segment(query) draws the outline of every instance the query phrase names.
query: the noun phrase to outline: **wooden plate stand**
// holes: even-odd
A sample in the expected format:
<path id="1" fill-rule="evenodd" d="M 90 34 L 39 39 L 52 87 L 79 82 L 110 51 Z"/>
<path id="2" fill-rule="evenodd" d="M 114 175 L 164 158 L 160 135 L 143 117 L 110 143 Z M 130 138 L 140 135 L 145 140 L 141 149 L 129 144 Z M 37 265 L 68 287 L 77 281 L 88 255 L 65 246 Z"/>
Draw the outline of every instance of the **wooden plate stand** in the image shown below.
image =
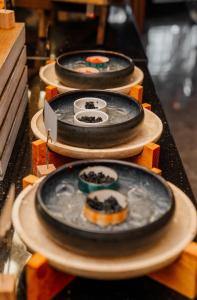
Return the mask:
<path id="1" fill-rule="evenodd" d="M 26 268 L 27 300 L 34 300 L 43 299 L 48 300 L 52 298 L 56 295 L 76 277 L 56 270 L 48 264 L 47 259 L 38 253 L 34 253 L 26 265 Z M 197 295 L 197 244 L 193 242 L 188 245 L 188 246 L 174 263 L 167 267 L 148 276 L 153 279 L 174 290 L 192 299 L 194 299 Z M 46 141 L 37 140 L 32 143 L 32 173 L 24 178 L 22 182 L 23 188 L 29 185 L 33 185 L 40 177 L 44 176 L 52 171 L 57 167 L 69 162 L 73 161 L 73 159 L 68 157 L 64 157 L 49 150 L 48 157 L 49 164 L 47 168 L 46 163 Z M 161 170 L 158 168 L 159 164 L 160 146 L 156 144 L 152 143 L 145 146 L 141 154 L 126 160 L 128 160 L 148 168 L 157 174 L 161 174 Z M 4 285 L 0 283 L 0 295 L 4 296 L 0 299 L 15 299 L 15 294 L 13 284 L 10 283 L 10 288 L 5 291 L 5 283 Z M 131 90 L 130 95 L 142 102 L 143 94 L 143 87 L 138 85 Z M 57 89 L 49 85 L 46 89 L 46 101 L 58 94 Z M 151 105 L 145 102 L 143 106 L 151 110 Z"/>

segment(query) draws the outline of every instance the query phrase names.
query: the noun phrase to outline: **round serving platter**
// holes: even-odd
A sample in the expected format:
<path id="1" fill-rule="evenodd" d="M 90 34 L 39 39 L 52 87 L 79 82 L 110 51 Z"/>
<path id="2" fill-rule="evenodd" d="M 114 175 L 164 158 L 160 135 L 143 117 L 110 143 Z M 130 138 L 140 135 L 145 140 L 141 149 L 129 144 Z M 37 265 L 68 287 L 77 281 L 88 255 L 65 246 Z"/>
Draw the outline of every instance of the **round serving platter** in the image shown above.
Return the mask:
<path id="1" fill-rule="evenodd" d="M 59 93 L 62 93 L 76 90 L 78 89 L 68 87 L 60 83 L 58 79 L 57 78 L 55 71 L 55 63 L 52 63 L 40 68 L 40 77 L 43 82 L 47 85 L 51 85 L 57 88 Z M 105 89 L 113 92 L 119 92 L 124 94 L 128 94 L 133 86 L 140 84 L 143 82 L 144 75 L 142 71 L 137 67 L 136 68 L 135 66 L 134 71 L 132 74 L 131 81 L 129 84 L 115 88 Z"/>
<path id="2" fill-rule="evenodd" d="M 61 143 L 76 147 L 95 149 L 109 148 L 121 144 L 126 143 L 134 137 L 137 136 L 143 123 L 144 117 L 144 110 L 141 104 L 133 98 L 122 94 L 108 91 L 94 90 L 79 90 L 56 95 L 49 103 L 51 108 L 57 116 L 57 141 Z M 104 100 L 106 104 L 106 112 L 101 112 L 96 109 L 86 109 L 76 114 L 74 112 L 74 106 L 78 99 L 88 99 L 84 101 L 88 104 L 92 103 L 90 99 Z M 79 114 L 91 119 L 96 119 L 96 116 L 100 115 L 101 123 L 89 123 L 80 121 L 80 117 Z"/>
<path id="3" fill-rule="evenodd" d="M 156 175 L 147 169 L 132 163 L 114 160 L 84 160 L 67 164 L 53 172 L 43 180 L 38 189 L 36 196 L 36 209 L 41 222 L 46 229 L 51 233 L 51 237 L 58 243 L 64 247 L 85 255 L 100 256 L 124 256 L 130 254 L 143 245 L 149 245 L 161 235 L 172 217 L 175 209 L 175 203 L 172 191 L 169 186 L 161 176 Z M 81 187 L 81 174 L 91 174 L 93 171 L 88 171 L 91 167 L 96 169 L 100 167 L 100 171 L 95 171 L 94 176 L 101 174 L 107 168 L 115 172 L 118 177 L 116 185 L 112 187 L 112 191 L 103 187 L 103 192 L 113 196 L 113 191 L 125 199 L 128 213 L 123 222 L 113 225 L 108 223 L 104 227 L 88 221 L 84 216 L 85 207 L 87 207 L 86 198 L 90 196 Z M 99 213 L 98 209 L 93 211 Z M 117 198 L 113 198 L 115 202 Z M 111 216 L 109 212 L 108 218 Z"/>
<path id="4" fill-rule="evenodd" d="M 102 158 L 113 158 L 117 159 L 130 157 L 138 154 L 142 151 L 144 146 L 149 143 L 158 141 L 161 135 L 163 130 L 163 126 L 161 120 L 152 112 L 144 108 L 144 121 L 137 135 L 129 142 L 125 144 L 109 148 L 101 149 L 96 149 L 80 148 L 67 145 L 57 142 L 49 142 L 48 145 L 51 150 L 61 155 L 79 159 Z M 31 127 L 33 132 L 36 137 L 40 139 L 45 141 L 47 137 L 46 135 L 46 131 L 43 120 L 43 110 L 41 110 L 36 113 L 32 119 L 31 123 Z"/>
<path id="5" fill-rule="evenodd" d="M 116 52 L 112 51 L 100 50 L 79 50 L 65 53 L 58 57 L 56 60 L 55 68 L 56 74 L 60 82 L 67 86 L 72 88 L 87 89 L 98 89 L 114 88 L 125 85 L 130 83 L 132 74 L 134 70 L 134 64 L 133 60 L 129 57 L 123 54 Z"/>
<path id="6" fill-rule="evenodd" d="M 38 185 L 30 186 L 23 190 L 17 198 L 14 205 L 12 218 L 15 229 L 23 241 L 32 252 L 38 252 L 47 258 L 52 266 L 64 272 L 84 277 L 99 279 L 119 279 L 130 278 L 144 275 L 162 268 L 168 265 L 176 259 L 188 244 L 196 236 L 197 224 L 196 211 L 190 200 L 182 191 L 172 184 L 169 183 L 174 195 L 176 205 L 176 209 L 173 217 L 168 226 L 168 230 L 162 234 L 162 238 L 145 250 L 140 249 L 130 256 L 114 258 L 97 258 L 89 256 L 85 256 L 72 252 L 61 247 L 52 241 L 50 236 L 41 224 L 37 216 L 35 208 L 35 196 Z"/>

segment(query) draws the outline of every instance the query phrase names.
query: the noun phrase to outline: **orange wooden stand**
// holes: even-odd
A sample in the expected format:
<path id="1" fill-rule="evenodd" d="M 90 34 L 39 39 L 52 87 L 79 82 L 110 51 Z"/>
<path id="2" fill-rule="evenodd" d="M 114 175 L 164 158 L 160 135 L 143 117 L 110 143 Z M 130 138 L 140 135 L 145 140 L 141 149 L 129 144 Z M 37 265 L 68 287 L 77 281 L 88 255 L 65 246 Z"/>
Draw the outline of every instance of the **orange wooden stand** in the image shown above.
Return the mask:
<path id="1" fill-rule="evenodd" d="M 26 269 L 27 295 L 27 300 L 37 300 L 42 299 L 49 300 L 60 291 L 74 279 L 75 277 L 55 270 L 49 266 L 46 259 L 40 255 L 36 253 L 32 257 L 27 264 Z M 197 244 L 192 242 L 183 252 L 181 256 L 171 265 L 162 270 L 149 275 L 153 279 L 192 299 L 194 299 L 197 295 Z M 147 144 L 141 153 L 135 157 L 129 158 L 128 160 L 148 168 L 157 174 L 161 174 L 161 170 L 158 168 L 160 151 L 160 146 L 154 143 Z M 34 175 L 29 175 L 23 179 L 23 187 L 34 183 L 39 179 L 36 176 L 37 166 L 45 164 L 46 160 L 46 142 L 40 140 L 32 142 L 32 163 L 33 169 L 32 171 Z M 72 161 L 75 159 L 64 157 L 49 150 L 48 158 L 50 163 L 54 164 L 56 167 Z M 142 103 L 143 87 L 138 86 L 132 89 L 130 95 L 136 98 Z M 57 91 L 52 87 L 47 87 L 47 100 L 49 100 L 55 95 L 57 95 Z M 145 103 L 142 105 L 148 109 L 151 109 L 151 104 Z"/>

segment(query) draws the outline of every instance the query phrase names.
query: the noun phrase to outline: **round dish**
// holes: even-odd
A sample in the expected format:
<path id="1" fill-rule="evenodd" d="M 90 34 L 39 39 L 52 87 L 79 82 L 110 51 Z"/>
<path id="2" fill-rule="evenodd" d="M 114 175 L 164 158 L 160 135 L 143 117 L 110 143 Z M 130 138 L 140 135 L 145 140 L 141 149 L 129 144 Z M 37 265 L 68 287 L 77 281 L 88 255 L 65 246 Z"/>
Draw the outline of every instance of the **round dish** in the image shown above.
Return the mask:
<path id="1" fill-rule="evenodd" d="M 41 80 L 47 85 L 51 85 L 57 88 L 59 93 L 64 93 L 66 92 L 78 90 L 78 88 L 72 88 L 64 85 L 60 83 L 57 77 L 55 70 L 55 63 L 51 63 L 44 66 L 40 68 L 40 70 L 39 75 Z M 138 84 L 142 84 L 144 77 L 144 75 L 141 69 L 135 66 L 134 71 L 132 74 L 130 82 L 126 85 L 120 86 L 116 88 L 107 88 L 106 90 L 117 92 L 128 95 L 132 87 L 137 85 Z"/>
<path id="2" fill-rule="evenodd" d="M 92 161 L 81 161 L 65 165 L 48 176 L 41 182 L 37 191 L 36 209 L 40 220 L 55 241 L 64 247 L 71 249 L 76 252 L 80 252 L 87 255 L 104 256 L 109 256 L 126 255 L 143 244 L 149 244 L 152 239 L 165 228 L 174 213 L 175 205 L 174 198 L 171 190 L 165 180 L 144 168 L 140 167 L 136 165 L 120 161 L 94 160 Z M 129 213 L 127 220 L 123 223 L 115 226 L 109 226 L 105 228 L 101 228 L 86 221 L 83 217 L 82 212 L 86 196 L 78 190 L 78 175 L 85 167 L 99 165 L 113 168 L 119 177 L 119 183 L 117 191 L 127 196 Z M 72 189 L 73 192 L 69 194 Z"/>
<path id="3" fill-rule="evenodd" d="M 107 91 L 95 90 L 83 90 L 79 91 L 71 92 L 61 94 L 51 100 L 49 103 L 51 107 L 56 113 L 58 117 L 57 141 L 62 143 L 78 147 L 95 149 L 96 148 L 105 148 L 114 146 L 125 143 L 133 137 L 138 134 L 144 119 L 144 111 L 142 106 L 134 99 L 125 95 L 120 94 Z M 94 97 L 103 99 L 107 104 L 107 113 L 109 117 L 108 123 L 102 126 L 94 127 L 85 127 L 73 124 L 74 116 L 73 106 L 75 100 L 83 97 Z"/>
<path id="4" fill-rule="evenodd" d="M 74 113 L 88 109 L 93 109 L 99 110 L 105 112 L 107 111 L 107 102 L 102 99 L 90 97 L 86 97 L 88 98 L 83 98 L 77 99 L 74 103 Z"/>
<path id="5" fill-rule="evenodd" d="M 132 253 L 127 256 L 102 258 L 96 257 L 91 255 L 85 256 L 62 247 L 53 241 L 48 233 L 39 221 L 35 208 L 35 203 L 36 191 L 39 185 L 30 186 L 26 187 L 18 196 L 14 204 L 12 215 L 12 221 L 15 229 L 21 240 L 27 245 L 28 249 L 34 253 L 39 253 L 45 257 L 53 267 L 66 273 L 84 277 L 105 280 L 125 279 L 145 275 L 165 267 L 173 262 L 196 236 L 197 228 L 197 219 L 196 210 L 190 199 L 177 187 L 169 183 L 174 195 L 176 203 L 175 213 L 166 230 L 157 242 Z M 32 231 L 32 223 L 34 226 Z"/>
<path id="6" fill-rule="evenodd" d="M 94 89 L 98 88 L 100 89 L 113 88 L 124 85 L 129 84 L 132 74 L 134 70 L 134 64 L 131 58 L 119 53 L 110 51 L 98 50 L 85 50 L 81 51 L 75 51 L 66 53 L 57 58 L 56 62 L 55 67 L 56 74 L 59 80 L 65 85 L 69 87 L 83 89 Z M 91 56 L 105 56 L 109 59 L 109 63 L 103 65 L 99 65 L 99 73 L 93 73 L 89 74 L 83 72 L 81 73 L 77 70 L 87 64 L 86 59 Z M 90 67 L 95 67 L 95 64 L 90 63 Z"/>
<path id="7" fill-rule="evenodd" d="M 94 224 L 99 226 L 104 227 L 111 225 L 116 225 L 121 223 L 125 221 L 128 215 L 128 204 L 125 196 L 117 191 L 111 190 L 101 190 L 99 191 L 93 192 L 88 195 L 83 209 L 83 213 L 86 219 L 90 222 Z"/>
<path id="8" fill-rule="evenodd" d="M 79 159 L 104 159 L 102 158 L 111 159 L 119 159 L 128 158 L 136 155 L 143 151 L 144 146 L 150 143 L 157 142 L 161 135 L 163 130 L 163 126 L 162 122 L 157 115 L 146 109 L 144 110 L 145 114 L 144 121 L 140 130 L 139 131 L 138 135 L 130 139 L 127 143 L 119 145 L 119 146 L 101 149 L 96 149 L 82 148 L 70 146 L 59 142 L 49 141 L 48 145 L 51 150 L 63 156 Z M 31 128 L 34 134 L 37 138 L 42 140 L 46 140 L 47 134 L 44 124 L 43 119 L 43 110 L 39 110 L 34 116 L 31 121 Z"/>
<path id="9" fill-rule="evenodd" d="M 90 109 L 86 109 L 75 114 L 74 117 L 74 124 L 78 126 L 86 127 L 90 127 L 90 128 L 94 127 L 98 127 L 103 126 L 108 123 L 109 118 L 107 114 L 105 112 L 97 110 Z"/>
<path id="10" fill-rule="evenodd" d="M 118 174 L 111 168 L 109 168 L 105 166 L 94 166 L 92 167 L 88 166 L 88 167 L 82 170 L 79 174 L 79 189 L 83 192 L 87 193 L 99 190 L 106 189 L 113 189 L 117 188 L 118 184 Z M 100 178 L 101 178 L 100 182 L 96 182 L 93 180 L 87 180 L 88 175 L 93 173 L 94 176 L 96 176 L 94 174 L 101 174 Z M 114 180 L 108 180 L 108 182 L 103 182 L 105 178 L 112 179 Z"/>

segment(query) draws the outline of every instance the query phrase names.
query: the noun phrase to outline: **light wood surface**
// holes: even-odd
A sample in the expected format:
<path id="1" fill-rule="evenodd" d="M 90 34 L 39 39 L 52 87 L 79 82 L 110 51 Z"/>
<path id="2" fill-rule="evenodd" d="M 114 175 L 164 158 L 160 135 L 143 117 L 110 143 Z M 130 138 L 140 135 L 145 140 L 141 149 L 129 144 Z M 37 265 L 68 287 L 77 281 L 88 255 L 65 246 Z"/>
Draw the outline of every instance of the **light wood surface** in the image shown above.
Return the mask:
<path id="1" fill-rule="evenodd" d="M 3 180 L 6 170 L 8 164 L 14 145 L 17 135 L 24 113 L 27 103 L 28 97 L 27 88 L 26 88 L 23 95 L 21 102 L 21 104 L 17 112 L 15 120 L 13 124 L 6 143 L 2 156 L 0 158 L 0 180 Z"/>
<path id="2" fill-rule="evenodd" d="M 129 143 L 120 145 L 115 147 L 103 149 L 91 149 L 74 147 L 56 142 L 48 143 L 50 149 L 55 152 L 64 156 L 80 159 L 97 158 L 113 158 L 118 159 L 127 158 L 138 154 L 142 151 L 144 146 L 149 143 L 156 142 L 160 138 L 163 128 L 161 120 L 152 112 L 148 110 L 145 110 L 145 115 L 144 122 L 137 136 L 132 139 Z M 46 130 L 44 126 L 43 117 L 43 112 L 41 109 L 33 118 L 31 122 L 31 127 L 33 132 L 36 137 L 46 142 Z"/>
<path id="3" fill-rule="evenodd" d="M 55 87 L 58 89 L 59 93 L 62 93 L 74 90 L 76 90 L 77 89 L 67 87 L 61 84 L 58 80 L 56 76 L 55 69 L 55 65 L 56 64 L 52 63 L 40 68 L 40 77 L 43 82 L 47 85 L 50 85 Z M 127 85 L 121 87 L 108 89 L 108 90 L 116 92 L 119 92 L 124 94 L 128 94 L 133 86 L 140 84 L 143 82 L 144 76 L 143 72 L 137 67 L 135 67 L 131 83 Z"/>
<path id="4" fill-rule="evenodd" d="M 23 23 L 16 23 L 15 27 L 14 28 L 9 30 L 1 29 L 0 30 L 0 95 L 1 95 L 7 81 L 13 69 L 25 43 L 25 28 Z"/>
<path id="5" fill-rule="evenodd" d="M 25 67 L 21 78 L 17 88 L 14 95 L 13 99 L 11 99 L 11 104 L 7 113 L 3 121 L 3 123 L 0 129 L 0 141 L 1 139 L 0 148 L 0 157 L 1 157 L 8 137 L 19 107 L 21 102 L 22 97 L 27 83 L 27 67 Z"/>
<path id="6" fill-rule="evenodd" d="M 12 218 L 15 229 L 19 236 L 32 252 L 37 252 L 47 258 L 52 266 L 67 273 L 79 276 L 100 279 L 121 279 L 134 277 L 150 273 L 166 266 L 173 262 L 196 235 L 197 225 L 196 211 L 192 203 L 184 193 L 174 185 L 170 184 L 174 194 L 176 202 L 176 208 L 175 213 L 168 226 L 166 231 L 162 233 L 162 237 L 153 244 L 135 251 L 131 256 L 115 258 L 99 258 L 88 256 L 83 256 L 65 249 L 54 243 L 46 231 L 39 222 L 35 209 L 35 195 L 38 184 L 36 184 L 32 187 L 28 186 L 18 197 L 15 202 L 13 210 Z"/>
<path id="7" fill-rule="evenodd" d="M 26 47 L 24 47 L 17 61 L 13 71 L 10 76 L 3 91 L 1 96 L 0 97 L 0 128 L 5 117 L 15 92 L 20 79 L 24 70 L 24 68 L 26 61 Z"/>

